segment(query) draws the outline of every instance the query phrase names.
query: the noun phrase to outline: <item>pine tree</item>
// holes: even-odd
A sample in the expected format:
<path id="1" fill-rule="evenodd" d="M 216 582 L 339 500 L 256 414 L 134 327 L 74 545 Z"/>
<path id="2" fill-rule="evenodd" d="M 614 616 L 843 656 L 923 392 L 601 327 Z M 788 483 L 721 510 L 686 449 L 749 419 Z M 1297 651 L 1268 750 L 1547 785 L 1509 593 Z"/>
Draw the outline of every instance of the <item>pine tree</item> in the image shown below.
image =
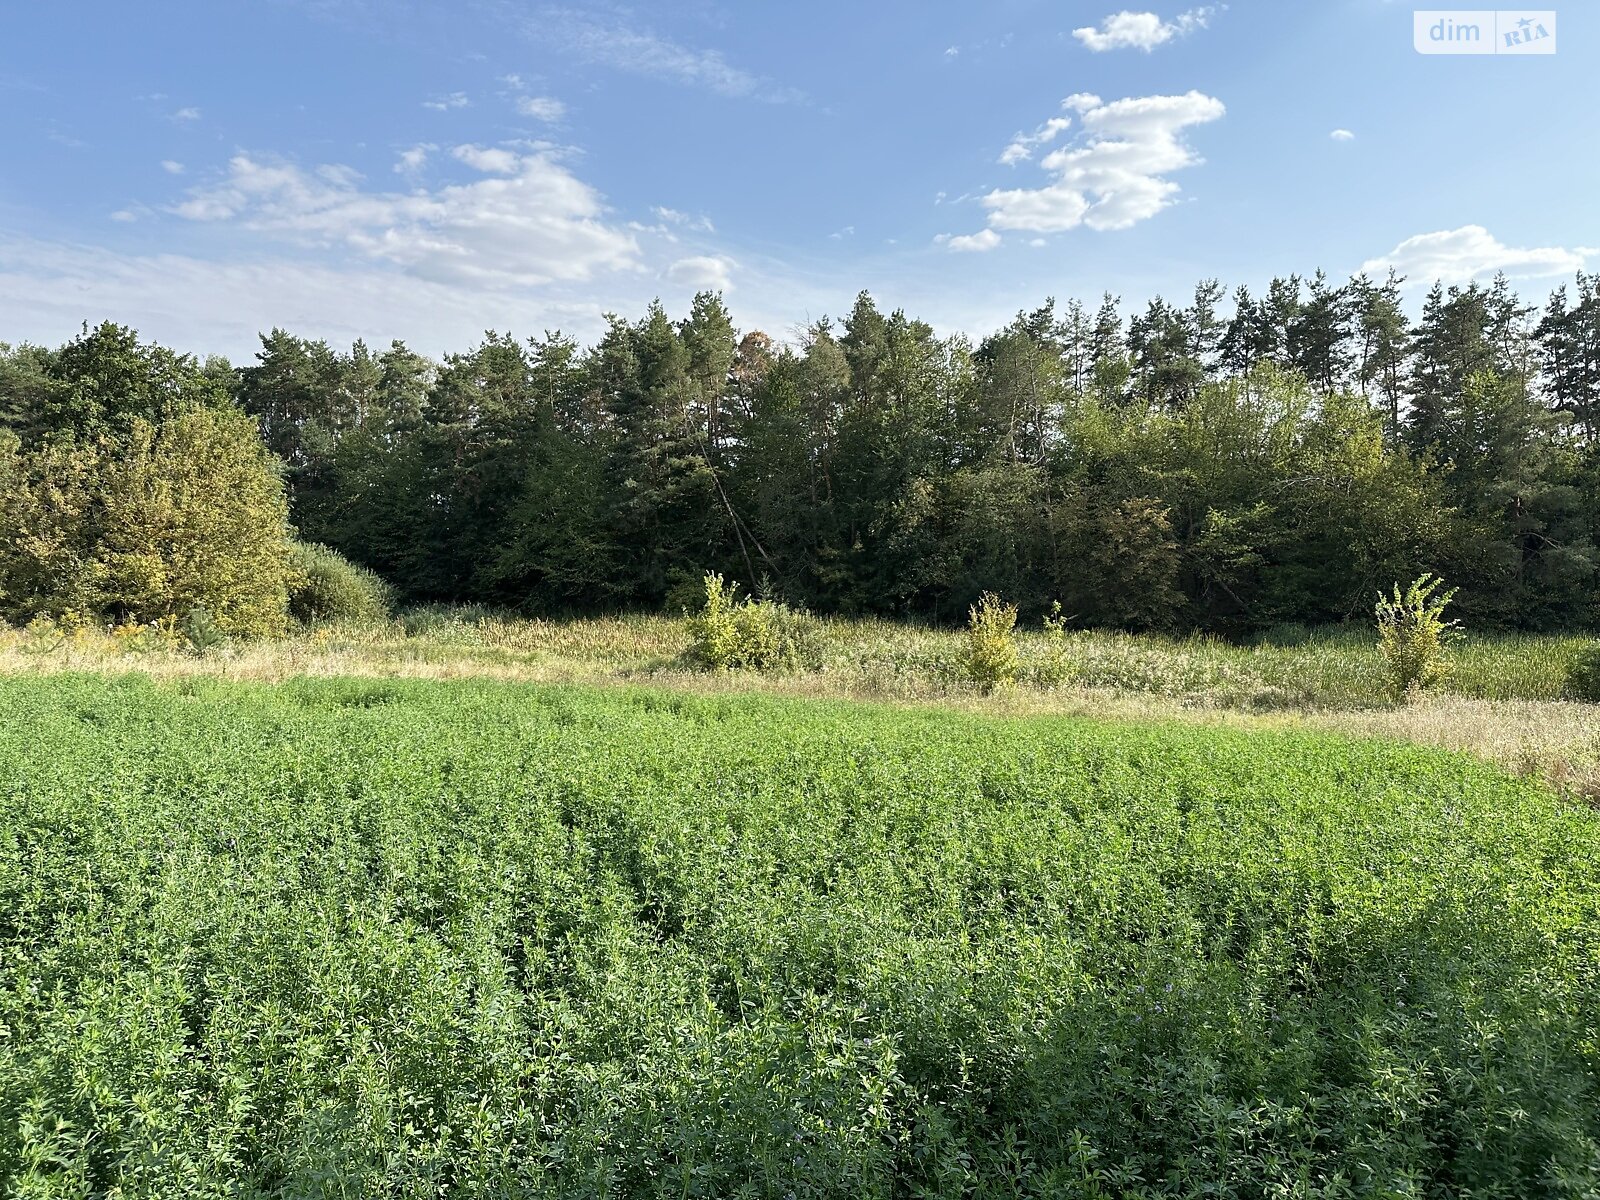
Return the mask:
<path id="1" fill-rule="evenodd" d="M 619 380 L 611 411 L 618 430 L 610 472 L 614 482 L 613 516 L 619 550 L 634 576 L 638 599 L 659 603 L 676 581 L 697 579 L 715 563 L 724 519 L 718 499 L 696 403 L 700 393 L 690 371 L 693 359 L 681 336 L 658 301 L 652 303 L 645 318 L 625 333 L 630 344 L 633 378 Z"/>
<path id="2" fill-rule="evenodd" d="M 1401 432 L 1401 403 L 1405 385 L 1405 370 L 1408 357 L 1409 324 L 1401 305 L 1400 290 L 1403 279 L 1391 269 L 1384 283 L 1376 286 L 1364 273 L 1356 276 L 1349 285 L 1352 315 L 1355 326 L 1356 358 L 1355 375 L 1365 397 L 1375 389 L 1382 398 L 1386 412 L 1386 433 L 1391 443 L 1398 443 Z"/>
<path id="3" fill-rule="evenodd" d="M 1293 364 L 1311 384 L 1326 394 L 1334 392 L 1344 381 L 1349 365 L 1350 318 L 1348 298 L 1343 288 L 1330 286 L 1324 272 L 1318 270 L 1310 282 L 1306 298 L 1291 320 L 1288 339 Z"/>

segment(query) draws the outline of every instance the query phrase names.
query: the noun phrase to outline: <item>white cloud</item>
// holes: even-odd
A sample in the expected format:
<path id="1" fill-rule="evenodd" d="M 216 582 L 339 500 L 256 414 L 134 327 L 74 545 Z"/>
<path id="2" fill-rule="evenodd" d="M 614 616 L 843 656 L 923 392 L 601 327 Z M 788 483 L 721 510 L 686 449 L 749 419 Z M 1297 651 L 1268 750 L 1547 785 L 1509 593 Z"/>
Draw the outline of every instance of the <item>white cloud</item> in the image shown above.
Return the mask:
<path id="1" fill-rule="evenodd" d="M 726 257 L 710 255 L 685 257 L 671 264 L 666 271 L 666 277 L 672 282 L 699 290 L 728 291 L 732 289 L 731 272 L 738 265 Z"/>
<path id="2" fill-rule="evenodd" d="M 854 225 L 848 225 L 828 235 L 830 240 L 842 240 L 849 237 L 853 237 L 856 231 Z"/>
<path id="3" fill-rule="evenodd" d="M 944 52 L 944 56 L 948 59 L 953 59 L 959 56 L 960 50 L 958 46 L 951 45 Z"/>
<path id="4" fill-rule="evenodd" d="M 429 143 L 421 143 L 401 152 L 393 169 L 398 173 L 405 174 L 412 174 L 420 170 L 425 165 L 430 154 L 437 149 L 436 145 Z"/>
<path id="5" fill-rule="evenodd" d="M 1203 161 L 1181 138 L 1188 127 L 1220 119 L 1226 111 L 1221 101 L 1193 90 L 1183 95 L 1136 97 L 1104 102 L 1092 94 L 1076 94 L 1063 101 L 1063 108 L 1078 112 L 1082 131 L 1076 142 L 1052 151 L 1038 164 L 1054 178 L 1038 188 L 996 189 L 981 197 L 991 231 L 1058 232 L 1084 225 L 1096 230 L 1122 229 L 1147 219 L 1172 203 L 1179 188 L 1165 175 Z M 965 248 L 992 248 L 999 238 Z"/>
<path id="6" fill-rule="evenodd" d="M 528 35 L 545 45 L 555 44 L 567 54 L 586 62 L 640 75 L 703 88 L 725 96 L 773 102 L 796 102 L 804 97 L 794 89 L 777 87 L 745 70 L 729 63 L 719 51 L 689 48 L 647 30 L 624 27 L 615 13 L 603 21 L 576 9 L 549 8 L 527 24 Z"/>
<path id="7" fill-rule="evenodd" d="M 1012 165 L 1030 158 L 1035 147 L 1047 144 L 1071 126 L 1072 122 L 1070 117 L 1057 117 L 1046 121 L 1031 134 L 1016 134 L 997 160 L 1004 165 Z"/>
<path id="8" fill-rule="evenodd" d="M 423 107 L 436 111 L 446 111 L 468 107 L 471 103 L 469 97 L 463 92 L 456 92 L 448 94 L 437 96 L 423 102 Z"/>
<path id="9" fill-rule="evenodd" d="M 1392 268 L 1407 278 L 1411 287 L 1428 287 L 1435 279 L 1448 283 L 1460 283 L 1501 272 L 1515 279 L 1569 274 L 1580 270 L 1594 251 L 1585 247 L 1566 248 L 1560 247 L 1515 248 L 1501 243 L 1482 226 L 1468 225 L 1456 229 L 1415 235 L 1404 240 L 1388 254 L 1365 262 L 1360 269 L 1370 274 L 1382 274 Z"/>
<path id="10" fill-rule="evenodd" d="M 1002 236 L 991 227 L 970 235 L 956 235 L 942 234 L 935 237 L 935 242 L 957 252 L 985 252 L 996 248 L 1001 244 Z"/>
<path id="11" fill-rule="evenodd" d="M 180 175 L 184 173 L 185 167 L 183 163 L 173 160 L 163 160 L 160 164 L 163 170 L 169 174 Z"/>
<path id="12" fill-rule="evenodd" d="M 1074 29 L 1072 35 L 1092 51 L 1101 52 L 1117 49 L 1134 48 L 1149 52 L 1157 46 L 1205 27 L 1217 10 L 1214 6 L 1206 6 L 1184 12 L 1169 22 L 1152 13 L 1123 11 L 1104 17 L 1098 25 Z"/>
<path id="13" fill-rule="evenodd" d="M 1355 134 L 1349 129 L 1338 128 L 1331 131 L 1329 136 L 1332 140 L 1339 141 L 1350 141 L 1355 139 Z"/>
<path id="14" fill-rule="evenodd" d="M 521 114 L 542 121 L 551 123 L 560 121 L 566 114 L 566 105 L 558 99 L 545 96 L 519 96 L 515 103 L 516 110 Z"/>
<path id="15" fill-rule="evenodd" d="M 508 175 L 516 173 L 521 161 L 517 152 L 503 148 L 488 148 L 475 145 L 460 145 L 453 149 L 452 154 L 455 158 L 473 169 L 487 174 Z"/>
<path id="16" fill-rule="evenodd" d="M 110 215 L 112 220 L 121 223 L 129 223 L 137 220 L 137 214 L 131 210 L 125 209 L 113 211 Z"/>
<path id="17" fill-rule="evenodd" d="M 609 223 L 600 194 L 577 178 L 545 147 L 520 152 L 463 145 L 452 152 L 460 161 L 491 176 L 468 183 L 402 193 L 361 189 L 353 172 L 338 168 L 308 172 L 292 164 L 235 155 L 222 181 L 193 189 L 173 211 L 191 221 L 232 223 L 244 229 L 305 247 L 344 248 L 361 260 L 392 264 L 420 278 L 479 286 L 526 287 L 554 281 L 590 279 L 597 272 L 631 270 L 641 266 L 638 243 L 631 232 Z"/>
<path id="18" fill-rule="evenodd" d="M 704 215 L 694 215 L 663 206 L 655 206 L 651 211 L 662 221 L 669 224 L 679 226 L 692 231 L 709 233 L 714 232 L 714 226 L 710 218 Z"/>
<path id="19" fill-rule="evenodd" d="M 200 119 L 202 114 L 200 109 L 196 107 L 183 107 L 171 114 L 171 119 L 178 122 L 192 122 Z"/>

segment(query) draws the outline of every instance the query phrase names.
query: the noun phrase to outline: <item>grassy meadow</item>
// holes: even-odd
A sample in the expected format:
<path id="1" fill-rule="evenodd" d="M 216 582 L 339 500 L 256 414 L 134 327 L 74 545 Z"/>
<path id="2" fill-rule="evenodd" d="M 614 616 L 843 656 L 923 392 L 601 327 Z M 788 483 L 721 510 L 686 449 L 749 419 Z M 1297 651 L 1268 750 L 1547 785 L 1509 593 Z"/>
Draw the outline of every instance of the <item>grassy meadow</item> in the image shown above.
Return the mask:
<path id="1" fill-rule="evenodd" d="M 1600 824 L 1589 809 L 1462 754 L 1315 732 L 959 712 L 915 706 L 642 688 L 334 677 L 258 681 L 59 672 L 0 678 L 0 1173 L 16 1197 L 351 1196 L 1586 1196 L 1600 1188 Z"/>
<path id="2" fill-rule="evenodd" d="M 1296 727 L 1398 739 L 1470 752 L 1511 770 L 1592 796 L 1600 796 L 1600 706 L 1570 699 L 1568 669 L 1592 637 L 1469 633 L 1450 648 L 1450 673 L 1438 690 L 1399 705 L 1388 698 L 1375 636 L 1370 629 L 1282 627 L 1243 645 L 1208 636 L 1184 639 L 1076 630 L 1056 644 L 1037 628 L 1016 631 L 1022 674 L 1017 687 L 987 695 L 967 681 L 960 667 L 968 640 L 964 630 L 869 619 L 819 618 L 810 623 L 808 668 L 767 674 L 744 671 L 708 673 L 691 661 L 689 624 L 681 617 L 642 614 L 562 620 L 526 619 L 469 607 L 409 609 L 390 621 L 315 624 L 286 639 L 235 641 L 198 656 L 143 626 L 111 630 L 90 626 L 0 628 L 0 674 L 133 670 L 159 677 L 201 675 L 266 682 L 309 675 L 447 679 L 482 678 L 545 683 L 642 684 L 706 694 L 760 692 L 804 698 L 847 698 L 995 713 L 1076 715 L 1181 720 L 1250 729 Z"/>

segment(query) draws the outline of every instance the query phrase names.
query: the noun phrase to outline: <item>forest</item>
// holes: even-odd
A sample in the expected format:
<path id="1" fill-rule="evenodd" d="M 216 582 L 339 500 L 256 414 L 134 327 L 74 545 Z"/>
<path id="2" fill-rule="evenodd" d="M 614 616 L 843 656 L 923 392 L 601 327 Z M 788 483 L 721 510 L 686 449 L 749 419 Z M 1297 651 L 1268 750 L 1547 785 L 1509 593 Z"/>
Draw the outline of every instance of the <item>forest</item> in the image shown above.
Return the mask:
<path id="1" fill-rule="evenodd" d="M 281 629 L 294 539 L 331 547 L 383 577 L 407 601 L 473 602 L 537 614 L 679 608 L 693 603 L 709 570 L 816 612 L 958 620 L 982 591 L 995 591 L 1033 616 L 1059 601 L 1075 626 L 1239 635 L 1280 624 L 1366 619 L 1376 590 L 1431 570 L 1459 589 L 1455 612 L 1475 627 L 1549 630 L 1593 626 L 1600 584 L 1600 276 L 1580 274 L 1536 305 L 1504 279 L 1428 288 L 1413 305 L 1399 277 L 1334 282 L 1323 273 L 1274 279 L 1262 294 L 1205 280 L 1184 304 L 1158 298 L 1125 316 L 1119 300 L 1047 302 L 980 340 L 947 335 L 862 293 L 843 320 L 820 320 L 788 340 L 738 329 L 720 294 L 702 292 L 678 319 L 656 302 L 638 320 L 612 315 L 592 346 L 551 331 L 530 339 L 490 331 L 476 347 L 433 361 L 401 344 L 343 349 L 274 328 L 248 366 L 178 353 L 107 322 L 58 347 L 0 346 L 0 613 L 13 621 L 72 611 L 147 621 L 203 601 L 235 632 Z"/>

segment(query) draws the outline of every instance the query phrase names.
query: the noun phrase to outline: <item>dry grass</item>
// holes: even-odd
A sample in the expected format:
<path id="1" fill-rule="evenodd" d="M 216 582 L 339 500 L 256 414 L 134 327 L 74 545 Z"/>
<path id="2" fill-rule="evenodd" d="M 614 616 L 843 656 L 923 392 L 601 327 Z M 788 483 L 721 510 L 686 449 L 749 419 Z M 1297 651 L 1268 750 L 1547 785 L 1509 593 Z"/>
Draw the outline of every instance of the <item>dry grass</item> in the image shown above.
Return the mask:
<path id="1" fill-rule="evenodd" d="M 686 627 L 680 618 L 640 615 L 561 621 L 513 619 L 471 609 L 422 609 L 382 626 L 320 627 L 280 641 L 236 643 L 202 656 L 185 653 L 176 642 L 133 630 L 0 629 L 0 674 L 136 671 L 160 678 L 199 675 L 270 681 L 307 675 L 451 679 L 472 677 L 548 683 L 640 683 L 704 693 L 761 692 L 799 697 L 861 699 L 1021 715 L 1082 715 L 1116 719 L 1199 722 L 1238 728 L 1298 727 L 1401 740 L 1476 754 L 1518 774 L 1538 776 L 1585 798 L 1600 797 L 1600 706 L 1561 700 L 1566 663 L 1583 639 L 1517 637 L 1475 638 L 1457 648 L 1449 689 L 1400 706 L 1381 703 L 1381 673 L 1370 639 L 1360 633 L 1298 634 L 1243 647 L 1208 638 L 1177 640 L 1110 634 L 1073 634 L 1058 646 L 1037 633 L 1020 634 L 1024 682 L 989 696 L 958 678 L 964 634 L 881 621 L 820 620 L 815 631 L 817 669 L 793 674 L 704 673 L 688 665 Z"/>

